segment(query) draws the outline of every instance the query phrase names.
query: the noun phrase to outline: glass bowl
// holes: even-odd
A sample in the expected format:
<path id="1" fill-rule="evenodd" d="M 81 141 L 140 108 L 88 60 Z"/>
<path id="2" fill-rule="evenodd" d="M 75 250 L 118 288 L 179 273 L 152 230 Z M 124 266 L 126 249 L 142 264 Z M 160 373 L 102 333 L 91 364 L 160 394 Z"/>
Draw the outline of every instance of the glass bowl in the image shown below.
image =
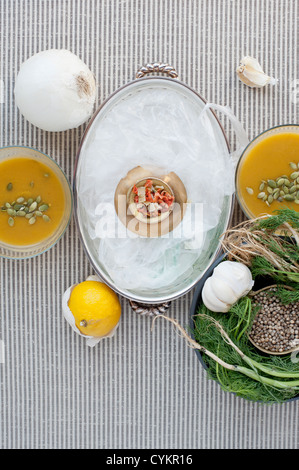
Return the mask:
<path id="1" fill-rule="evenodd" d="M 240 206 L 243 212 L 247 218 L 251 219 L 263 214 L 267 213 L 271 214 L 275 210 L 279 209 L 279 204 L 276 200 L 268 209 L 265 203 L 264 205 L 264 209 L 261 208 L 261 213 L 253 213 L 246 202 L 244 198 L 243 194 L 245 194 L 245 188 L 242 189 L 240 185 L 240 173 L 243 165 L 251 151 L 258 145 L 269 137 L 274 136 L 281 134 L 290 134 L 299 135 L 299 125 L 293 124 L 289 124 L 287 125 L 280 125 L 269 129 L 263 132 L 256 137 L 250 142 L 241 155 L 237 165 L 235 176 L 236 196 Z M 292 208 L 299 211 L 299 206 L 295 207 L 294 208 L 292 204 Z M 260 163 L 262 164 L 266 165 L 266 161 Z M 294 157 L 298 160 L 298 156 Z M 290 162 L 292 157 L 290 155 Z M 288 205 L 286 202 L 284 205 Z"/>
<path id="2" fill-rule="evenodd" d="M 51 169 L 58 179 L 62 187 L 65 199 L 65 206 L 64 213 L 60 222 L 55 231 L 46 238 L 37 243 L 29 245 L 10 245 L 0 240 L 0 257 L 15 259 L 27 259 L 38 255 L 48 250 L 55 245 L 62 236 L 70 223 L 72 213 L 73 201 L 71 187 L 65 174 L 56 162 L 49 156 L 33 148 L 20 146 L 12 146 L 0 148 L 0 162 L 15 158 L 29 158 L 38 161 Z"/>

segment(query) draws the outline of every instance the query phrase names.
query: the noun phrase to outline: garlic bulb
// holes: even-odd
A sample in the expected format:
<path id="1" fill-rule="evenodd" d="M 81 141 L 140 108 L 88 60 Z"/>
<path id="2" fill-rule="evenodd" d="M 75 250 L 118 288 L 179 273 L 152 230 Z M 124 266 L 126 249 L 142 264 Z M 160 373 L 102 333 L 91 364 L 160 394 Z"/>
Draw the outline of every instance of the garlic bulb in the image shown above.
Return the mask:
<path id="1" fill-rule="evenodd" d="M 34 125 L 44 130 L 57 132 L 75 128 L 84 123 L 92 115 L 96 94 L 96 87 L 94 77 L 92 73 L 85 63 L 74 54 L 67 50 L 60 50 L 52 49 L 37 53 L 23 63 L 17 76 L 14 91 L 17 106 L 26 119 Z"/>
<path id="2" fill-rule="evenodd" d="M 202 298 L 203 302 L 208 309 L 214 312 L 228 312 L 231 306 L 235 303 L 242 297 L 246 295 L 252 288 L 254 284 L 252 277 L 251 272 L 247 266 L 239 262 L 229 261 L 222 261 L 214 270 L 212 276 L 205 281 L 202 292 Z"/>
<path id="3" fill-rule="evenodd" d="M 239 65 L 236 70 L 238 76 L 241 81 L 250 87 L 255 87 L 259 88 L 269 84 L 275 85 L 277 82 L 277 80 L 265 74 L 261 66 L 258 61 L 254 57 L 247 56 L 241 59 L 240 65 Z"/>

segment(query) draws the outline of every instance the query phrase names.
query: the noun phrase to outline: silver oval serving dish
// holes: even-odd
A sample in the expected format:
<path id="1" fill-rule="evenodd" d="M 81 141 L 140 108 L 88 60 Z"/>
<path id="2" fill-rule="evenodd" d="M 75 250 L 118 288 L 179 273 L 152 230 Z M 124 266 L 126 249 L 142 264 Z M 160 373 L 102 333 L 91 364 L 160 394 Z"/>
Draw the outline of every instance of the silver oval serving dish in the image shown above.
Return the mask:
<path id="1" fill-rule="evenodd" d="M 97 109 L 86 130 L 77 153 L 74 178 L 74 211 L 80 238 L 90 261 L 95 271 L 113 290 L 134 302 L 145 304 L 159 304 L 168 302 L 181 296 L 191 290 L 204 274 L 219 254 L 220 248 L 220 238 L 231 220 L 234 198 L 233 194 L 226 195 L 223 199 L 216 226 L 209 230 L 197 258 L 188 272 L 181 273 L 179 267 L 170 285 L 153 289 L 145 283 L 142 287 L 134 285 L 134 277 L 131 276 L 131 284 L 122 285 L 124 283 L 114 279 L 99 253 L 99 241 L 96 236 L 91 236 L 93 229 L 90 213 L 86 208 L 86 204 L 82 204 L 81 196 L 86 190 L 86 168 L 90 154 L 88 150 L 95 140 L 96 133 L 102 129 L 112 112 L 117 113 L 127 102 L 129 107 L 132 99 L 150 91 L 154 98 L 162 89 L 163 93 L 178 94 L 181 100 L 185 100 L 194 115 L 199 115 L 207 103 L 198 93 L 185 84 L 177 80 L 175 71 L 165 64 L 155 64 L 141 69 L 136 75 L 137 79 L 123 86 L 116 91 Z M 229 146 L 223 129 L 213 111 L 206 110 L 207 117 L 214 136 L 213 144 L 219 148 L 221 154 L 228 158 L 230 153 Z M 145 76 L 154 71 L 165 73 L 169 76 Z M 105 168 L 108 164 L 103 160 L 102 169 L 103 173 L 101 177 L 104 186 Z M 145 111 L 145 116 L 152 113 L 150 104 Z M 120 179 L 123 175 L 123 169 L 120 164 Z M 122 279 L 126 280 L 126 271 L 124 270 Z M 111 139 L 117 139 L 119 136 L 112 134 Z M 99 161 L 101 161 L 101 149 L 99 148 Z M 144 149 L 140 148 L 140 154 L 144 153 Z M 132 169 L 136 165 L 132 161 Z M 153 99 L 153 108 L 155 105 L 155 99 Z M 91 192 L 94 190 L 91 183 Z M 160 139 L 158 134 L 155 139 Z M 130 110 L 134 113 L 131 106 Z"/>

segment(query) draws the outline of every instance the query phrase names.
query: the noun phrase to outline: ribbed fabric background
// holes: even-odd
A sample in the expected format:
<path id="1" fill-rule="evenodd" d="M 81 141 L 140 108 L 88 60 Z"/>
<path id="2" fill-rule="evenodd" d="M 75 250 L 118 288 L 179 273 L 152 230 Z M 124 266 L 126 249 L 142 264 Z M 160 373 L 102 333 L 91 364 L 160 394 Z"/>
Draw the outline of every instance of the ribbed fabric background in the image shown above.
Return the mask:
<path id="1" fill-rule="evenodd" d="M 298 402 L 269 406 L 251 403 L 221 391 L 218 385 L 208 380 L 194 353 L 167 323 L 158 319 L 152 332 L 151 321 L 132 312 L 126 300 L 122 300 L 123 314 L 117 336 L 89 349 L 82 338 L 76 335 L 64 320 L 61 309 L 61 295 L 69 285 L 84 280 L 92 271 L 79 240 L 73 220 L 66 234 L 53 249 L 35 259 L 24 261 L 0 260 L 0 340 L 4 341 L 5 363 L 0 365 L 0 401 L 1 405 L 0 444 L 1 448 L 150 448 L 206 448 L 298 448 Z M 21 63 L 35 52 L 50 48 L 66 48 L 79 55 L 94 72 L 98 83 L 97 105 L 120 86 L 132 80 L 138 67 L 151 61 L 166 61 L 176 67 L 180 79 L 198 91 L 209 101 L 229 106 L 238 117 L 251 138 L 265 129 L 277 124 L 298 122 L 298 108 L 296 91 L 298 74 L 298 0 L 0 0 L 0 124 L 0 146 L 17 144 L 31 146 L 51 155 L 62 166 L 71 181 L 76 152 L 85 127 L 62 133 L 46 133 L 32 126 L 21 116 L 15 105 L 13 91 L 15 78 Z M 257 90 L 248 88 L 236 79 L 235 68 L 243 55 L 251 55 L 258 58 L 267 72 L 279 80 L 278 86 Z M 187 325 L 192 292 L 173 303 L 169 314 Z M 236 208 L 233 222 L 241 221 L 242 217 L 240 210 Z M 230 126 L 224 121 L 228 137 L 233 144 Z"/>

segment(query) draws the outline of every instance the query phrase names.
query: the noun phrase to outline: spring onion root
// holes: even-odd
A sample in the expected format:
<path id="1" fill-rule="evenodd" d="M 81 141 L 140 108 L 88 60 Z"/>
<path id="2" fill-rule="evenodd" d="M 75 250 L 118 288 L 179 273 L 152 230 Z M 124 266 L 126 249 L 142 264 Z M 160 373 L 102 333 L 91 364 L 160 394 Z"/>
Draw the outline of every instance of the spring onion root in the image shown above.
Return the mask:
<path id="1" fill-rule="evenodd" d="M 230 338 L 220 323 L 212 317 L 205 314 L 199 314 L 198 316 L 209 320 L 214 327 L 217 328 L 225 342 L 231 346 L 239 355 L 242 359 L 250 368 L 238 365 L 230 364 L 224 361 L 214 353 L 208 350 L 190 337 L 182 326 L 176 320 L 163 315 L 159 315 L 154 318 L 153 325 L 157 318 L 163 318 L 173 324 L 179 331 L 188 343 L 193 349 L 197 349 L 208 356 L 221 366 L 229 370 L 238 372 L 254 380 L 276 389 L 287 390 L 285 389 L 299 390 L 299 380 L 290 380 L 286 381 L 274 379 L 260 374 L 259 371 L 271 376 L 283 379 L 292 379 L 299 378 L 299 372 L 281 371 L 260 363 L 250 358 L 242 352 L 239 348 Z"/>

